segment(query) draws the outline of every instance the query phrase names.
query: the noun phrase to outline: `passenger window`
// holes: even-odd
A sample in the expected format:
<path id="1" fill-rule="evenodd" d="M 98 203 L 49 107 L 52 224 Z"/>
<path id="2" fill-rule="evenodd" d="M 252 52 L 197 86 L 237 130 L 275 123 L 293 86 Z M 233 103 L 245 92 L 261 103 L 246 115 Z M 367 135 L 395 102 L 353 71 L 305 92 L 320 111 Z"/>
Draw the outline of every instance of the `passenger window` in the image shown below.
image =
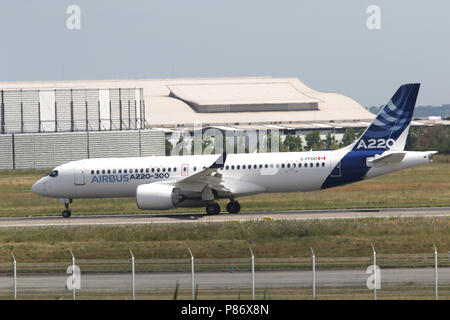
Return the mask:
<path id="1" fill-rule="evenodd" d="M 146 168 L 146 173 L 149 173 L 150 170 L 148 169 L 150 168 Z"/>
<path id="2" fill-rule="evenodd" d="M 104 170 L 102 170 L 102 174 L 105 174 L 107 172 Z"/>
<path id="3" fill-rule="evenodd" d="M 228 165 L 224 168 L 227 170 L 229 170 L 229 166 Z"/>
<path id="4" fill-rule="evenodd" d="M 300 162 L 298 165 L 298 168 L 301 168 L 302 166 L 302 164 Z"/>
<path id="5" fill-rule="evenodd" d="M 116 169 L 113 169 L 113 170 L 114 175 L 117 171 Z"/>
<path id="6" fill-rule="evenodd" d="M 134 172 L 137 173 L 138 173 L 139 170 L 137 169 L 136 168 Z"/>
<path id="7" fill-rule="evenodd" d="M 292 167 L 295 168 L 296 166 L 295 162 L 294 164 L 293 162 Z"/>
<path id="8" fill-rule="evenodd" d="M 160 172 L 160 168 L 155 169 L 158 171 L 156 172 Z"/>
<path id="9" fill-rule="evenodd" d="M 240 165 L 237 165 L 237 170 L 241 169 L 240 168 Z"/>
<path id="10" fill-rule="evenodd" d="M 316 167 L 319 167 L 319 163 L 316 163 Z"/>
<path id="11" fill-rule="evenodd" d="M 94 170 L 91 170 L 91 175 L 95 174 L 94 173 Z"/>
<path id="12" fill-rule="evenodd" d="M 124 170 L 125 175 L 128 171 L 127 169 L 124 169 Z"/>
<path id="13" fill-rule="evenodd" d="M 235 166 L 233 165 L 232 164 L 231 169 L 234 170 Z"/>
<path id="14" fill-rule="evenodd" d="M 313 163 L 310 163 L 310 167 L 313 167 Z"/>
<path id="15" fill-rule="evenodd" d="M 281 167 L 284 168 L 285 168 L 285 164 L 281 164 Z"/>
<path id="16" fill-rule="evenodd" d="M 259 166 L 260 170 L 263 166 L 261 163 Z"/>
<path id="17" fill-rule="evenodd" d="M 169 172 L 171 172 L 171 168 L 169 166 L 168 171 Z"/>
<path id="18" fill-rule="evenodd" d="M 325 163 L 323 161 L 322 166 L 323 167 L 325 167 Z"/>
<path id="19" fill-rule="evenodd" d="M 279 164 L 276 164 L 276 168 L 279 168 Z"/>
<path id="20" fill-rule="evenodd" d="M 173 171 L 176 172 L 176 167 L 175 168 L 174 166 Z"/>
<path id="21" fill-rule="evenodd" d="M 257 165 L 255 164 L 253 167 L 253 169 L 257 169 Z"/>
<path id="22" fill-rule="evenodd" d="M 187 170 L 187 168 L 185 167 L 183 167 L 183 171 L 186 172 Z M 158 171 L 159 173 L 159 168 Z"/>
<path id="23" fill-rule="evenodd" d="M 291 166 L 288 162 L 287 167 L 287 168 L 291 168 L 289 167 Z"/>
<path id="24" fill-rule="evenodd" d="M 122 169 L 119 169 L 118 172 L 120 175 L 122 173 Z"/>
<path id="25" fill-rule="evenodd" d="M 197 170 L 195 166 L 194 166 L 193 170 L 196 171 Z"/>
<path id="26" fill-rule="evenodd" d="M 100 170 L 97 170 L 96 173 L 99 174 L 100 174 Z"/>
<path id="27" fill-rule="evenodd" d="M 141 167 L 140 172 L 143 173 L 144 171 L 143 167 L 142 169 Z"/>
<path id="28" fill-rule="evenodd" d="M 109 168 L 107 171 L 108 174 L 111 174 L 111 170 Z"/>
<path id="29" fill-rule="evenodd" d="M 246 165 L 244 165 L 243 164 L 242 169 L 246 169 Z"/>
<path id="30" fill-rule="evenodd" d="M 162 168 L 162 172 L 165 172 L 166 168 Z"/>

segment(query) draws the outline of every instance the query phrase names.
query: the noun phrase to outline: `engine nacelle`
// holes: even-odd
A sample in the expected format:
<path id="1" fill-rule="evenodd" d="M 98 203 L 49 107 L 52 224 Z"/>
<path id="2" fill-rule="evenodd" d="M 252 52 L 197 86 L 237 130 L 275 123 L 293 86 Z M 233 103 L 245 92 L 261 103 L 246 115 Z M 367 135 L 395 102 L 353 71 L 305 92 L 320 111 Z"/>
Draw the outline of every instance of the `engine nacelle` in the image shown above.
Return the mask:
<path id="1" fill-rule="evenodd" d="M 150 210 L 161 210 L 174 208 L 178 203 L 182 201 L 182 198 L 179 193 L 179 190 L 169 185 L 159 184 L 153 183 L 155 184 L 146 184 L 138 186 L 136 192 L 136 199 L 137 205 L 139 209 Z"/>

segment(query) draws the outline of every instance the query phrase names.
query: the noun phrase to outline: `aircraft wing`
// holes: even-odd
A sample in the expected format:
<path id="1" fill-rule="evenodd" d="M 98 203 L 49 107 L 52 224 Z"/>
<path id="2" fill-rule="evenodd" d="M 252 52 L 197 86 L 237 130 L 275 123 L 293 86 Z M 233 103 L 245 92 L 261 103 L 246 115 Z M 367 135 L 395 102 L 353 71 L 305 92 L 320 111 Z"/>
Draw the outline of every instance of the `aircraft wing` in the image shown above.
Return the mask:
<path id="1" fill-rule="evenodd" d="M 388 152 L 390 153 L 385 153 L 379 156 L 374 156 L 376 157 L 367 160 L 368 164 L 378 167 L 385 165 L 389 163 L 401 162 L 405 156 L 407 152 Z"/>
<path id="2" fill-rule="evenodd" d="M 187 189 L 191 191 L 202 191 L 205 186 L 209 186 L 213 189 L 223 191 L 227 191 L 222 184 L 222 175 L 217 171 L 222 168 L 223 170 L 227 155 L 225 151 L 211 166 L 204 169 L 192 175 L 177 181 L 176 181 L 175 185 L 183 189 Z"/>
<path id="3" fill-rule="evenodd" d="M 204 192 L 208 193 L 212 190 L 220 191 L 226 193 L 239 195 L 250 194 L 258 192 L 264 192 L 266 189 L 256 184 L 229 178 L 223 178 L 221 173 L 217 171 L 222 168 L 223 170 L 227 155 L 225 151 L 211 166 L 188 177 L 182 179 L 175 182 L 175 186 L 183 190 L 187 191 L 202 192 L 202 197 Z M 209 197 L 212 195 L 205 195 L 205 197 Z"/>

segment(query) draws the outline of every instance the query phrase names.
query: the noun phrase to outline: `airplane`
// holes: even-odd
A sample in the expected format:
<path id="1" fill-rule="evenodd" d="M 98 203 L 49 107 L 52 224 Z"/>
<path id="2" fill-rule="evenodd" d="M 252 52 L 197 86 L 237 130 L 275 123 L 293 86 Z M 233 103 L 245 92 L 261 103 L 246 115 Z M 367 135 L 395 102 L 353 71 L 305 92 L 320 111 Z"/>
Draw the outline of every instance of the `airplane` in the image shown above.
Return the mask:
<path id="1" fill-rule="evenodd" d="M 236 198 L 262 193 L 309 191 L 325 189 L 356 182 L 431 162 L 436 151 L 417 152 L 404 150 L 405 145 L 420 85 L 418 82 L 402 85 L 360 137 L 350 145 L 334 151 L 323 151 L 268 153 L 257 153 L 197 155 L 90 159 L 69 162 L 55 168 L 35 183 L 31 189 L 34 193 L 45 197 L 58 198 L 64 203 L 65 209 L 62 213 L 62 217 L 71 217 L 69 205 L 73 199 L 132 197 L 136 199 L 137 208 L 147 210 L 160 210 L 191 207 L 206 207 L 206 213 L 211 215 L 220 213 L 221 209 L 216 199 L 230 199 L 225 209 L 230 213 L 237 213 L 242 209 Z"/>

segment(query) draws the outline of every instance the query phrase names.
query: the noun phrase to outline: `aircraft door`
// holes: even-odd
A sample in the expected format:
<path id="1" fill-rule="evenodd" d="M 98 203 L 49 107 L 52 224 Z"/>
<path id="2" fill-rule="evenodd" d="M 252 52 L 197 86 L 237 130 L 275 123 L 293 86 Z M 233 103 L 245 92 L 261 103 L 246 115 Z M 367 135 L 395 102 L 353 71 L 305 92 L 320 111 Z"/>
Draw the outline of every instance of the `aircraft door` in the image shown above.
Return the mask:
<path id="1" fill-rule="evenodd" d="M 84 163 L 82 162 L 78 164 L 77 164 L 75 168 L 74 175 L 74 184 L 77 185 L 85 185 L 85 180 L 84 173 L 85 175 Z"/>
<path id="2" fill-rule="evenodd" d="M 181 169 L 181 176 L 188 176 L 189 174 L 189 165 L 187 164 L 182 164 Z"/>

